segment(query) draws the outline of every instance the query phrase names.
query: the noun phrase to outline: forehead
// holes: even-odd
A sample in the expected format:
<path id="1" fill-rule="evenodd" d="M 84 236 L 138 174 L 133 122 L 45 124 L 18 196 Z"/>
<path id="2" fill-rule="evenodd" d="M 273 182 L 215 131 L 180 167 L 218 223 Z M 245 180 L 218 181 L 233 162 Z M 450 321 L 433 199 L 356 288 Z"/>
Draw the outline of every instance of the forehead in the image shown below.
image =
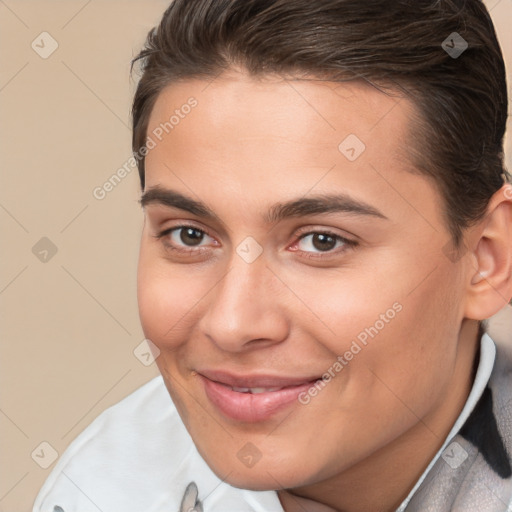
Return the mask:
<path id="1" fill-rule="evenodd" d="M 195 109 L 195 118 L 200 113 L 202 121 L 209 122 L 204 128 L 214 128 L 221 136 L 228 133 L 232 136 L 285 135 L 292 141 L 317 143 L 323 140 L 328 144 L 348 130 L 374 143 L 391 126 L 399 131 L 397 135 L 406 136 L 413 107 L 410 101 L 397 93 L 387 95 L 365 82 L 359 81 L 338 83 L 311 78 L 307 79 L 287 78 L 275 75 L 251 76 L 242 71 L 230 70 L 217 77 L 207 80 L 190 80 L 175 82 L 163 89 L 156 101 L 149 120 L 148 134 L 169 120 L 173 113 L 183 108 L 192 96 L 197 102 L 199 108 Z M 236 119 L 237 126 L 230 124 Z"/>
<path id="2" fill-rule="evenodd" d="M 407 166 L 406 152 L 412 107 L 408 100 L 398 95 L 387 95 L 364 82 L 335 83 L 316 79 L 300 80 L 271 75 L 255 77 L 239 71 L 231 70 L 211 80 L 190 80 L 173 83 L 164 89 L 157 98 L 148 123 L 148 136 L 159 139 L 157 147 L 146 159 L 149 169 L 155 157 L 161 157 L 164 149 L 172 144 L 177 157 L 180 147 L 195 148 L 188 156 L 190 161 L 201 154 L 214 153 L 218 162 L 225 156 L 234 159 L 236 153 L 265 150 L 258 155 L 262 165 L 267 166 L 271 159 L 278 165 L 285 164 L 285 156 L 294 166 L 297 160 L 310 166 L 332 166 L 342 155 L 356 168 L 358 154 L 395 157 Z"/>
<path id="3" fill-rule="evenodd" d="M 333 188 L 358 198 L 397 205 L 397 215 L 406 215 L 412 204 L 421 211 L 426 201 L 437 195 L 425 177 L 410 172 L 412 168 L 407 150 L 414 108 L 408 99 L 398 95 L 387 95 L 366 83 L 356 82 L 336 83 L 318 80 L 285 79 L 277 76 L 252 77 L 242 72 L 231 71 L 211 80 L 191 80 L 174 83 L 163 90 L 157 99 L 149 120 L 148 136 L 156 140 L 156 146 L 146 156 L 146 187 L 167 186 L 202 196 L 205 202 L 224 204 L 228 198 L 235 203 L 237 195 L 258 204 L 276 202 L 292 196 L 331 192 Z M 436 197 L 430 203 L 432 211 L 424 212 L 426 216 L 437 216 Z"/>

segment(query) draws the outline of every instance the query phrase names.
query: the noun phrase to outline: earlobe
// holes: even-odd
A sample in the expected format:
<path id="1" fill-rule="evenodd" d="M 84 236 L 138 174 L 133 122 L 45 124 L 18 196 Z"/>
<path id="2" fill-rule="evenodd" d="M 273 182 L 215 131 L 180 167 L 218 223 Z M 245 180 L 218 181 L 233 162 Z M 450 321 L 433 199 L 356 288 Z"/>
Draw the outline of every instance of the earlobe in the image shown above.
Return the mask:
<path id="1" fill-rule="evenodd" d="M 489 204 L 486 215 L 474 228 L 474 232 L 478 234 L 478 239 L 474 241 L 473 247 L 475 247 L 470 263 L 468 289 L 466 300 L 465 316 L 472 319 L 481 320 L 489 318 L 499 311 L 509 303 L 512 297 L 512 185 L 505 185 L 494 194 Z"/>

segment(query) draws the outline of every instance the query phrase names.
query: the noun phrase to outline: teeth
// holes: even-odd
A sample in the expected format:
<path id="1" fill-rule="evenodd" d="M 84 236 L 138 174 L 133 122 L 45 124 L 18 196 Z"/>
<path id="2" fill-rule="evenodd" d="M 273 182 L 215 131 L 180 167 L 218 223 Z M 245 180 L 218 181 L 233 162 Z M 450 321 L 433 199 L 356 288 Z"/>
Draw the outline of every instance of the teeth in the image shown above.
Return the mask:
<path id="1" fill-rule="evenodd" d="M 257 387 L 255 388 L 250 388 L 250 392 L 253 394 L 257 394 L 262 393 L 266 391 L 270 391 L 273 389 Z"/>
<path id="2" fill-rule="evenodd" d="M 266 392 L 273 392 L 282 389 L 281 387 L 268 388 L 258 387 L 253 388 L 241 387 L 232 387 L 232 390 L 236 392 L 258 394 Z"/>

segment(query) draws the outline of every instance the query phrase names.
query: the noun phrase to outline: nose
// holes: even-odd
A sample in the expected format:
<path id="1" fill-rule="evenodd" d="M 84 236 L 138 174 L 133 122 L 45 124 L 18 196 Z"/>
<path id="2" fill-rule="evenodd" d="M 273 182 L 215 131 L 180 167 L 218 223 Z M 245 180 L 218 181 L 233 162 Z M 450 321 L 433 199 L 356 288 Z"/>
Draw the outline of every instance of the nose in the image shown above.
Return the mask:
<path id="1" fill-rule="evenodd" d="M 210 293 L 201 319 L 198 324 L 202 334 L 222 350 L 232 352 L 241 352 L 251 348 L 268 346 L 282 342 L 289 336 L 289 322 L 281 299 L 284 295 L 283 285 L 266 265 L 263 255 L 251 264 L 246 262 L 235 253 L 228 271 Z"/>

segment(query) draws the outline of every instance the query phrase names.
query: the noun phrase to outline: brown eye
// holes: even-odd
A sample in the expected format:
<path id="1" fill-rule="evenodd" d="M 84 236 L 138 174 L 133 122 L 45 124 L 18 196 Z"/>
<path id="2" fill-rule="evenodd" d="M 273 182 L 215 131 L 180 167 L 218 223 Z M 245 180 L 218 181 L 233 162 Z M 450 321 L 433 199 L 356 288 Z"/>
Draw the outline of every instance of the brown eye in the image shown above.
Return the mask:
<path id="1" fill-rule="evenodd" d="M 336 245 L 336 238 L 326 234 L 318 233 L 313 235 L 312 244 L 314 248 L 320 251 L 328 251 L 334 249 Z"/>
<path id="2" fill-rule="evenodd" d="M 187 248 L 191 249 L 196 248 L 202 248 L 207 245 L 216 245 L 216 241 L 204 231 L 193 226 L 188 226 L 178 226 L 166 230 L 157 235 L 157 238 L 162 240 L 163 243 L 167 248 L 172 249 L 181 250 Z"/>
<path id="3" fill-rule="evenodd" d="M 344 240 L 342 237 L 328 233 L 316 232 L 312 233 L 309 233 L 301 237 L 298 243 L 299 250 L 306 252 L 328 252 L 348 244 L 348 241 Z"/>
<path id="4" fill-rule="evenodd" d="M 179 236 L 181 242 L 186 245 L 191 246 L 196 246 L 200 244 L 203 240 L 205 236 L 205 233 L 195 228 L 188 227 L 188 228 L 179 228 L 180 235 Z"/>

